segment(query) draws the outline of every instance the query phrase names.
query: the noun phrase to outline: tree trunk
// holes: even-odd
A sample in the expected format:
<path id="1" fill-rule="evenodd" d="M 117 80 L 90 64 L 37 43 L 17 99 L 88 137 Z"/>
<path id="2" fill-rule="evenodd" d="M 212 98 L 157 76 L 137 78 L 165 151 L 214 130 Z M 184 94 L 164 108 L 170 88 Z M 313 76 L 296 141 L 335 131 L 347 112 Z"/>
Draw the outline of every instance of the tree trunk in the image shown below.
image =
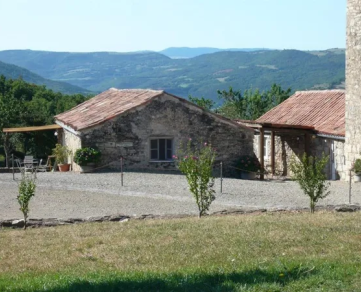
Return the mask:
<path id="1" fill-rule="evenodd" d="M 26 230 L 27 226 L 27 216 L 24 215 L 24 225 L 23 229 Z"/>
<path id="2" fill-rule="evenodd" d="M 314 213 L 315 209 L 315 202 L 311 200 L 310 205 L 310 210 L 312 214 Z"/>

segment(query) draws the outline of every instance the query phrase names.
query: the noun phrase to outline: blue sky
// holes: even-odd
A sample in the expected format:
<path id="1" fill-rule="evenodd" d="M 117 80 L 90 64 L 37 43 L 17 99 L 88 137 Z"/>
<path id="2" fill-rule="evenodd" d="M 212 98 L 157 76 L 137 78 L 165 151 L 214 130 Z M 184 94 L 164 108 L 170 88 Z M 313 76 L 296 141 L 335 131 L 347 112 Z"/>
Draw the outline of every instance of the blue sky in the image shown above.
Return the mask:
<path id="1" fill-rule="evenodd" d="M 115 51 L 120 52 L 144 50 L 161 50 L 168 47 L 181 46 L 198 47 L 239 48 L 263 48 L 312 50 L 345 47 L 346 0 L 0 0 L 0 50 L 13 49 L 23 49 L 84 52 L 97 51 Z"/>

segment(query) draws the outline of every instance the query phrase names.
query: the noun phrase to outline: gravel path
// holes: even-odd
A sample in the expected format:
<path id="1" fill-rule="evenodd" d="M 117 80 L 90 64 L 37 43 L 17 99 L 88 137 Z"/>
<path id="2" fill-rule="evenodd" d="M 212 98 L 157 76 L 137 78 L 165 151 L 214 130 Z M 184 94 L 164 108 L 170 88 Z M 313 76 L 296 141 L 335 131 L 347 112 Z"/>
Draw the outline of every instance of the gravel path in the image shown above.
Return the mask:
<path id="1" fill-rule="evenodd" d="M 133 215 L 151 214 L 158 215 L 197 214 L 197 208 L 190 193 L 184 176 L 168 174 L 124 173 L 124 186 L 121 187 L 120 173 L 79 174 L 70 172 L 68 173 L 39 173 L 38 175 L 36 195 L 31 202 L 30 218 L 85 218 L 91 216 L 100 216 L 116 214 Z M 288 181 L 284 182 L 274 181 L 253 181 L 233 179 L 223 179 L 223 194 L 219 193 L 220 187 L 219 180 L 216 180 L 215 188 L 217 192 L 216 198 L 211 207 L 211 212 L 227 209 L 242 208 L 291 209 L 308 207 L 308 199 L 303 194 L 295 182 Z M 12 174 L 0 174 L 0 219 L 22 218 L 16 199 L 17 193 L 17 182 L 12 180 Z M 331 195 L 318 203 L 320 205 L 334 205 L 348 203 L 348 184 L 340 181 L 331 182 Z M 352 185 L 352 203 L 361 204 L 361 183 Z M 16 174 L 17 181 L 20 178 L 20 174 Z"/>

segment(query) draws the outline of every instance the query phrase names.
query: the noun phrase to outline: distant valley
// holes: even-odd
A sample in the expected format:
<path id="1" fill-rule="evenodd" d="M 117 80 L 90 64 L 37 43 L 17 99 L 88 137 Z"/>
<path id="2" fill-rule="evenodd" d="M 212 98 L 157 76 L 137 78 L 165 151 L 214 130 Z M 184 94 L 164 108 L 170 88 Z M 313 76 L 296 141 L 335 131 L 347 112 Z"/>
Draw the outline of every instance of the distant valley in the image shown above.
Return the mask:
<path id="1" fill-rule="evenodd" d="M 169 48 L 162 53 L 152 52 L 122 53 L 105 52 L 83 53 L 55 52 L 23 50 L 0 51 L 0 61 L 25 68 L 44 78 L 60 82 L 66 83 L 79 87 L 70 90 L 86 90 L 94 92 L 100 92 L 111 87 L 122 88 L 144 88 L 163 89 L 171 93 L 184 97 L 190 95 L 209 98 L 217 100 L 216 90 L 228 89 L 230 85 L 237 89 L 256 89 L 265 90 L 270 88 L 271 84 L 276 83 L 285 88 L 291 87 L 293 91 L 307 89 L 324 89 L 341 87 L 345 78 L 345 53 L 343 49 L 337 49 L 322 51 L 272 50 L 242 49 L 212 52 L 207 48 L 198 48 L 198 53 L 203 51 L 203 54 L 192 58 L 184 57 L 185 52 L 189 52 L 189 48 Z M 178 59 L 173 57 L 183 51 L 183 57 Z M 25 73 L 29 71 L 23 71 L 22 75 L 25 81 Z M 207 49 L 209 53 L 205 54 L 203 49 Z M 198 54 L 195 50 L 191 54 Z M 45 80 L 36 82 L 49 82 Z M 15 72 L 12 77 L 17 77 Z M 169 54 L 171 58 L 163 54 Z M 48 83 L 47 86 L 55 86 Z"/>

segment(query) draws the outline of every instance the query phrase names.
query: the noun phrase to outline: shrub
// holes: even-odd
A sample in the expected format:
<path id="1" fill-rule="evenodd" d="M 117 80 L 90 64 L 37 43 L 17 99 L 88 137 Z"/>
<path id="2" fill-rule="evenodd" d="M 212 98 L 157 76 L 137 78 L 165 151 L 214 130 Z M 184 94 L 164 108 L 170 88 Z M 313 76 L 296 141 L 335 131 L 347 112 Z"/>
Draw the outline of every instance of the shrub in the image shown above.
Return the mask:
<path id="1" fill-rule="evenodd" d="M 328 162 L 328 156 L 322 155 L 322 159 L 304 154 L 299 162 L 293 156 L 291 161 L 290 168 L 293 173 L 293 179 L 298 182 L 300 186 L 303 191 L 310 199 L 310 209 L 311 213 L 314 213 L 316 204 L 320 198 L 322 199 L 329 195 L 330 191 L 327 191 L 329 184 L 326 180 L 326 176 L 324 172 L 324 169 Z"/>
<path id="2" fill-rule="evenodd" d="M 59 144 L 56 144 L 56 146 L 53 150 L 53 154 L 55 157 L 55 161 L 56 159 L 57 164 L 66 164 L 67 162 L 68 156 L 72 154 L 71 150 L 69 150 L 67 146 Z"/>
<path id="3" fill-rule="evenodd" d="M 353 164 L 352 169 L 355 173 L 357 175 L 361 175 L 361 159 L 356 159 L 354 163 Z"/>
<path id="4" fill-rule="evenodd" d="M 261 170 L 261 166 L 259 161 L 255 155 L 253 156 L 247 155 L 243 155 L 243 157 L 242 155 L 238 161 L 237 165 L 237 169 L 238 168 L 245 171 L 252 172 L 258 172 Z"/>
<path id="5" fill-rule="evenodd" d="M 29 203 L 31 199 L 35 194 L 36 184 L 35 185 L 35 180 L 26 176 L 23 172 L 22 177 L 22 178 L 19 184 L 19 193 L 17 197 L 17 200 L 20 206 L 20 210 L 23 214 L 24 218 L 24 229 L 28 228 L 27 227 L 27 222 L 28 214 L 30 210 L 29 207 Z"/>
<path id="6" fill-rule="evenodd" d="M 74 162 L 81 166 L 84 166 L 90 163 L 98 163 L 101 156 L 101 154 L 99 150 L 89 147 L 84 147 L 86 148 L 81 148 L 76 150 L 74 157 Z"/>
<path id="7" fill-rule="evenodd" d="M 199 149 L 194 149 L 191 144 L 191 140 L 189 140 L 185 149 L 180 148 L 177 156 L 173 156 L 177 163 L 177 165 L 181 172 L 185 174 L 191 191 L 196 201 L 199 212 L 199 217 L 206 214 L 211 204 L 215 199 L 215 192 L 213 188 L 214 184 L 214 178 L 212 175 L 213 166 L 215 159 L 215 150 L 210 147 L 212 146 L 205 143 L 200 145 Z"/>

